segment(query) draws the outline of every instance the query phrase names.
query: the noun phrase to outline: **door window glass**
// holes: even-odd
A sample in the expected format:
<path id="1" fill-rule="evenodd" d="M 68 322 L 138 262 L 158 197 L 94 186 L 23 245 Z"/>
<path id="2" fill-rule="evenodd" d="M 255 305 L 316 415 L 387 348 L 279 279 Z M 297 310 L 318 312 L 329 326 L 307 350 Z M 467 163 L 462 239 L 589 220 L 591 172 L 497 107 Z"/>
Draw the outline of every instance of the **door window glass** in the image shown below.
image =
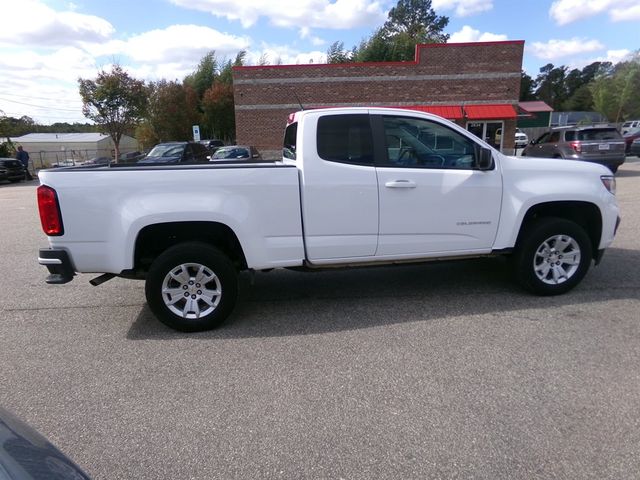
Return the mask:
<path id="1" fill-rule="evenodd" d="M 373 147 L 372 134 L 368 114 L 349 114 L 347 115 L 329 115 L 320 117 L 318 121 L 317 136 L 317 148 L 319 157 L 329 161 L 365 165 L 373 165 Z"/>
<path id="2" fill-rule="evenodd" d="M 386 145 L 386 158 L 383 165 L 390 166 L 398 166 L 455 169 L 470 169 L 474 167 L 478 145 L 467 137 L 449 128 L 434 122 L 419 118 L 399 116 L 383 116 L 383 121 Z"/>

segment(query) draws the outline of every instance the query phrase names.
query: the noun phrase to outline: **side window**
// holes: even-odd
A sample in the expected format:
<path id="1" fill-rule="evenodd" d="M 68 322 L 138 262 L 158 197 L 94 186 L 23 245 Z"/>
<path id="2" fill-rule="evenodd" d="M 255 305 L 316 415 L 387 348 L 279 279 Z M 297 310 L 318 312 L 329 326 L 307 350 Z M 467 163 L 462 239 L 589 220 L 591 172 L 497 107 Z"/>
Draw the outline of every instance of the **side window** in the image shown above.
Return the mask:
<path id="1" fill-rule="evenodd" d="M 185 162 L 191 162 L 194 160 L 193 156 L 193 152 L 191 147 L 192 146 L 188 144 L 184 147 L 183 160 Z"/>
<path id="2" fill-rule="evenodd" d="M 297 130 L 298 122 L 290 124 L 286 127 L 283 145 L 283 157 L 292 160 L 296 160 L 296 148 Z"/>
<path id="3" fill-rule="evenodd" d="M 569 142 L 570 141 L 574 141 L 576 138 L 576 132 L 574 131 L 568 130 L 564 132 L 565 134 L 565 141 Z"/>
<path id="4" fill-rule="evenodd" d="M 461 169 L 474 169 L 477 151 L 477 144 L 473 141 L 460 133 L 445 126 L 425 119 L 401 116 L 382 116 L 385 136 L 386 156 L 383 166 L 400 166 L 430 168 Z"/>
<path id="5" fill-rule="evenodd" d="M 373 165 L 373 145 L 371 128 L 368 114 L 348 114 L 346 115 L 329 115 L 320 117 L 318 121 L 317 136 L 317 150 L 320 158 L 330 161 L 362 165 Z"/>
<path id="6" fill-rule="evenodd" d="M 550 143 L 554 143 L 559 141 L 560 139 L 560 132 L 552 132 L 549 138 L 548 142 Z"/>

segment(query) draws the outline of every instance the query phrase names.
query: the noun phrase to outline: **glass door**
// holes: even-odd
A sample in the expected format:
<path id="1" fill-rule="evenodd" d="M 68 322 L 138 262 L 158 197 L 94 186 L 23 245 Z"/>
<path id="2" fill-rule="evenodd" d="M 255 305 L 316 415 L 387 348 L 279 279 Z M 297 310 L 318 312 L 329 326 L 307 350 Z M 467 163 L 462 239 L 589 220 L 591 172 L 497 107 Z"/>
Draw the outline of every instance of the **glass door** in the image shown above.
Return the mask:
<path id="1" fill-rule="evenodd" d="M 477 122 L 467 122 L 467 130 L 483 140 L 495 148 L 500 151 L 502 150 L 504 125 L 502 121 L 489 122 L 487 121 L 481 121 Z"/>

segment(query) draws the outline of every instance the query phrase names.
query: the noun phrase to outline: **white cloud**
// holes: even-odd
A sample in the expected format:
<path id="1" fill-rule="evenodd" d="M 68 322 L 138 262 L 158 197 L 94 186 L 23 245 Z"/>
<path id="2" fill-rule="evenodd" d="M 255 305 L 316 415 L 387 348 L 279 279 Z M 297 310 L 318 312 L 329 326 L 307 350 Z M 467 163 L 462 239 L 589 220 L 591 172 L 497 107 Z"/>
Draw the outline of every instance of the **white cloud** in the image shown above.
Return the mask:
<path id="1" fill-rule="evenodd" d="M 300 38 L 309 40 L 314 46 L 320 46 L 325 44 L 327 42 L 321 38 L 311 35 L 311 29 L 307 27 L 302 27 L 299 31 Z"/>
<path id="2" fill-rule="evenodd" d="M 455 15 L 462 17 L 469 16 L 492 10 L 493 8 L 493 0 L 433 0 L 432 5 L 433 9 L 438 13 L 442 10 L 455 10 Z"/>
<path id="3" fill-rule="evenodd" d="M 637 0 L 555 0 L 550 8 L 549 15 L 555 20 L 558 25 L 563 25 L 599 14 L 604 15 L 608 15 L 611 20 L 616 21 L 635 21 L 640 20 L 640 5 Z"/>
<path id="4" fill-rule="evenodd" d="M 266 58 L 269 64 L 274 65 L 279 63 L 284 64 L 306 64 L 310 63 L 319 64 L 326 63 L 326 53 L 319 51 L 304 52 L 287 45 L 278 45 L 268 44 L 263 42 L 259 48 L 248 51 L 247 56 L 247 64 L 252 65 L 257 65 L 262 57 Z"/>
<path id="5" fill-rule="evenodd" d="M 14 45 L 17 39 L 24 45 L 52 47 L 76 45 L 82 42 L 102 42 L 108 40 L 115 30 L 113 26 L 105 20 L 96 16 L 76 13 L 70 10 L 57 12 L 40 1 L 36 0 L 21 0 L 3 5 L 3 21 L 0 30 L 0 45 Z"/>
<path id="6" fill-rule="evenodd" d="M 357 27 L 378 25 L 386 19 L 386 15 L 380 1 L 370 2 L 366 0 L 293 0 L 286 0 L 265 2 L 264 0 L 245 0 L 241 2 L 234 0 L 169 0 L 174 4 L 184 8 L 199 10 L 234 21 L 240 21 L 243 27 L 248 28 L 257 22 L 259 18 L 265 17 L 274 25 L 282 27 L 303 27 L 337 29 L 348 29 Z"/>
<path id="7" fill-rule="evenodd" d="M 551 61 L 570 56 L 602 50 L 605 48 L 598 40 L 591 40 L 579 38 L 573 38 L 569 40 L 558 40 L 552 39 L 545 43 L 539 42 L 534 42 L 529 46 L 525 47 L 530 53 L 539 58 Z"/>
<path id="8" fill-rule="evenodd" d="M 488 32 L 481 32 L 467 25 L 466 25 L 459 31 L 450 35 L 449 43 L 460 43 L 477 42 L 500 41 L 508 40 L 507 35 L 501 34 L 496 34 Z"/>
<path id="9" fill-rule="evenodd" d="M 570 63 L 568 67 L 572 69 L 575 68 L 581 69 L 590 64 L 596 62 L 610 62 L 613 64 L 628 60 L 632 57 L 633 51 L 625 49 L 620 50 L 608 50 L 605 56 L 600 56 L 593 58 L 589 58 L 577 60 Z"/>
<path id="10" fill-rule="evenodd" d="M 215 48 L 216 54 L 222 56 L 233 54 L 242 49 L 248 48 L 251 40 L 247 37 L 240 37 L 223 33 L 208 27 L 193 25 L 173 25 L 163 29 L 152 30 L 123 40 L 112 41 L 104 45 L 89 47 L 93 53 L 100 55 L 125 54 L 135 61 L 146 63 L 151 62 L 162 62 L 166 63 L 179 62 L 197 62 L 208 52 Z"/>

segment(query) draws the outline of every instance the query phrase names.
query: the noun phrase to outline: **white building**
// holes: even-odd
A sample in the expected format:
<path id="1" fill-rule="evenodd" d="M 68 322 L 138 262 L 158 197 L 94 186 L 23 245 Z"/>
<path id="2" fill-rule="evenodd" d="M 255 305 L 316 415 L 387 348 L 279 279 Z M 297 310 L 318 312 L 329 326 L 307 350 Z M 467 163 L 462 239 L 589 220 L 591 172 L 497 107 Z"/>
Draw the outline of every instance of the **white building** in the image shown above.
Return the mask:
<path id="1" fill-rule="evenodd" d="M 114 144 L 110 136 L 99 133 L 34 133 L 10 139 L 16 146 L 21 145 L 29 154 L 35 169 L 46 168 L 56 164 L 69 164 L 82 162 L 95 157 L 115 157 L 115 151 Z M 136 139 L 129 136 L 123 135 L 120 142 L 120 154 L 138 150 L 138 143 Z"/>

